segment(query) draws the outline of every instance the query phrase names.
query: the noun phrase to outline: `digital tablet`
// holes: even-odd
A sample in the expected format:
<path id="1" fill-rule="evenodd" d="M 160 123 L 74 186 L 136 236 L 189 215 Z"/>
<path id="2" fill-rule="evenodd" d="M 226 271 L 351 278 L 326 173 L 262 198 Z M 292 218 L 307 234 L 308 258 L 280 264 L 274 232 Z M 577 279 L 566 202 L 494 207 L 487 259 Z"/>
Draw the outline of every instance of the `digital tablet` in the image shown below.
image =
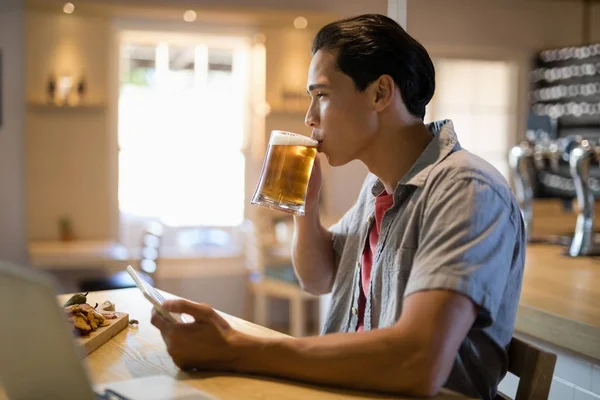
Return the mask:
<path id="1" fill-rule="evenodd" d="M 154 307 L 163 317 L 172 322 L 177 322 L 184 323 L 188 322 L 181 314 L 173 313 L 166 311 L 162 306 L 165 299 L 154 287 L 147 282 L 129 265 L 127 271 L 134 281 L 136 285 L 142 292 L 144 296 L 152 303 Z"/>

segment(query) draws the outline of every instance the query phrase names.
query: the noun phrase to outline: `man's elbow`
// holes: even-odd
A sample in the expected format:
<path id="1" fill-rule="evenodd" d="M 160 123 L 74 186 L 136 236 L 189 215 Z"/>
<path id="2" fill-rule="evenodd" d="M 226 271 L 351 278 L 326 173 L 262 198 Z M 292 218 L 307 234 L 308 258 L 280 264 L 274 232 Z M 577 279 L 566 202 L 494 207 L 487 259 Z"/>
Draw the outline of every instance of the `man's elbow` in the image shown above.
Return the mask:
<path id="1" fill-rule="evenodd" d="M 414 382 L 413 390 L 415 395 L 427 397 L 432 397 L 438 394 L 448 378 L 450 368 L 445 365 L 445 360 L 441 360 L 436 356 L 434 355 L 430 357 L 426 357 L 417 369 L 416 378 Z"/>
<path id="2" fill-rule="evenodd" d="M 331 292 L 332 286 L 331 282 L 329 281 L 310 282 L 300 279 L 299 278 L 300 287 L 306 292 L 318 296 L 327 294 Z"/>
<path id="3" fill-rule="evenodd" d="M 422 397 L 432 397 L 438 394 L 448 378 L 453 362 L 454 360 L 450 361 L 450 366 L 446 365 L 449 362 L 437 354 L 435 354 L 426 346 L 416 345 L 411 359 L 408 361 L 409 365 L 404 365 L 403 370 L 411 372 L 409 381 L 398 381 L 401 387 L 395 388 L 407 394 Z"/>
<path id="4" fill-rule="evenodd" d="M 420 379 L 416 381 L 412 391 L 414 395 L 418 396 L 427 397 L 431 397 L 436 396 L 441 389 L 443 384 L 440 380 L 433 376 L 425 376 Z"/>

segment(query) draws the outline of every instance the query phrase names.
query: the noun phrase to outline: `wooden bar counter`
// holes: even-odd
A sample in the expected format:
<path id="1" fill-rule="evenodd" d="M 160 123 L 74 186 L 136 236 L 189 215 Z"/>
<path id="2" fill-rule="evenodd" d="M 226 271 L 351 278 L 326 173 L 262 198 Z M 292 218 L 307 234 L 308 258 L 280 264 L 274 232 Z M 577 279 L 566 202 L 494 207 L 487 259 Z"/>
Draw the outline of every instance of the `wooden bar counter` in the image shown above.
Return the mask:
<path id="1" fill-rule="evenodd" d="M 593 359 L 600 365 L 600 257 L 569 257 L 564 255 L 565 247 L 553 245 L 530 244 L 527 250 L 524 278 L 516 325 L 516 332 L 526 334 Z"/>

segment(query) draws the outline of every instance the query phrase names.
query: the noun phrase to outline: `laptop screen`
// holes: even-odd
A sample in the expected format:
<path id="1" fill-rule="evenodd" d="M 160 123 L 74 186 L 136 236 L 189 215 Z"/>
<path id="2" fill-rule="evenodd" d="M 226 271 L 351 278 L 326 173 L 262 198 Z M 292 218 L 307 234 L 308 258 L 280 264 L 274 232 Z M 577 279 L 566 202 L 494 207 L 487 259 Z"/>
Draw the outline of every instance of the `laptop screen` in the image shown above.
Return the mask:
<path id="1" fill-rule="evenodd" d="M 85 366 L 80 357 L 71 332 L 57 299 L 53 283 L 47 275 L 27 267 L 4 262 L 0 262 L 0 318 L 2 328 L 0 332 L 0 382 L 10 399 L 63 398 L 92 399 L 96 398 L 92 390 Z"/>

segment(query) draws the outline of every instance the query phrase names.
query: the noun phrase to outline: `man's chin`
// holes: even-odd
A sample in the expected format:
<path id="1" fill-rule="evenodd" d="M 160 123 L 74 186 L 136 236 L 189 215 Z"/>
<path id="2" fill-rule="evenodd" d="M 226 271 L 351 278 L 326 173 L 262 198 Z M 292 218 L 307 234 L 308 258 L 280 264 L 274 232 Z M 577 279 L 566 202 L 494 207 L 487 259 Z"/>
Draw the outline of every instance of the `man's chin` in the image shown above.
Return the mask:
<path id="1" fill-rule="evenodd" d="M 321 149 L 320 148 L 319 153 L 325 156 L 327 160 L 328 165 L 334 167 L 342 166 L 348 163 L 350 161 L 341 159 L 339 156 L 337 157 L 326 150 L 325 149 Z"/>
<path id="2" fill-rule="evenodd" d="M 326 153 L 324 153 L 327 159 L 328 164 L 333 167 L 341 166 L 345 164 L 346 163 L 341 163 L 334 157 L 333 157 Z"/>

